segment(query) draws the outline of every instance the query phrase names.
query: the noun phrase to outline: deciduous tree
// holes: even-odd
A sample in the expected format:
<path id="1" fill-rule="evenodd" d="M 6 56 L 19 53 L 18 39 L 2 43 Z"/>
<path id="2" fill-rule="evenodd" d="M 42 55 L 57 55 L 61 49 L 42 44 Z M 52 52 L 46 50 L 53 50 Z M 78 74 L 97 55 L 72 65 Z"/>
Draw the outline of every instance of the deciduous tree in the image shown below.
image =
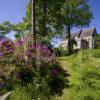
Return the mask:
<path id="1" fill-rule="evenodd" d="M 63 21 L 64 25 L 68 26 L 67 27 L 68 41 L 68 46 L 69 54 L 72 50 L 71 49 L 71 29 L 74 27 L 79 27 L 88 26 L 91 21 L 92 15 L 92 13 L 90 9 L 89 0 L 66 0 L 65 4 L 63 6 L 62 11 L 62 15 L 64 15 L 64 20 Z"/>

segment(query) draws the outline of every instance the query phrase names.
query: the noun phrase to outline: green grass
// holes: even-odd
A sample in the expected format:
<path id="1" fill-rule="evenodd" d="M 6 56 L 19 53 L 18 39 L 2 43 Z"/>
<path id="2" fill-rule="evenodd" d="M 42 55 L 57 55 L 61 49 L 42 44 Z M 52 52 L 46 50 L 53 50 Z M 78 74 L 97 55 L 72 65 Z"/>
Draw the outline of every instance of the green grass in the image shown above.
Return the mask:
<path id="1" fill-rule="evenodd" d="M 99 100 L 100 96 L 99 93 L 100 95 L 100 85 L 99 87 L 100 81 L 100 77 L 99 79 L 100 73 L 100 49 L 95 49 L 97 50 L 87 50 L 81 51 L 77 54 L 72 54 L 74 55 L 68 56 L 58 57 L 58 59 L 61 65 L 64 69 L 68 71 L 68 72 L 71 76 L 68 78 L 70 82 L 69 83 L 70 85 L 74 85 L 73 86 L 69 88 L 64 90 L 64 94 L 60 97 L 57 98 L 57 100 Z M 87 85 L 86 86 L 85 88 L 85 84 L 87 84 L 91 83 L 94 87 L 94 88 L 91 87 Z M 80 78 L 85 78 L 84 80 L 78 79 Z M 84 85 L 84 89 L 83 87 Z M 80 88 L 82 89 L 79 89 Z"/>
<path id="2" fill-rule="evenodd" d="M 30 91 L 27 91 L 27 87 L 18 86 L 16 87 L 15 88 L 12 92 L 13 93 L 9 96 L 8 100 L 32 100 L 32 95 Z"/>

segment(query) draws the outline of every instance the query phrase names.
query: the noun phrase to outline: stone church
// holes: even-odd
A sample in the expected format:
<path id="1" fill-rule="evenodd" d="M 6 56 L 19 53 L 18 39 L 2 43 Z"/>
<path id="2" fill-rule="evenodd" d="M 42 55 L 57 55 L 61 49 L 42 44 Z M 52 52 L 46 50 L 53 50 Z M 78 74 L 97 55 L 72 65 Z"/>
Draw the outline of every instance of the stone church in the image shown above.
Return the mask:
<path id="1" fill-rule="evenodd" d="M 75 40 L 75 44 L 73 44 L 73 49 L 78 49 L 85 48 L 83 49 L 88 48 L 92 49 L 95 48 L 96 44 L 97 31 L 96 28 L 91 28 L 84 30 L 80 30 L 79 32 L 73 33 L 71 34 L 71 38 Z M 64 48 L 65 50 L 68 45 L 68 40 L 67 39 L 63 39 L 60 44 L 60 46 Z"/>

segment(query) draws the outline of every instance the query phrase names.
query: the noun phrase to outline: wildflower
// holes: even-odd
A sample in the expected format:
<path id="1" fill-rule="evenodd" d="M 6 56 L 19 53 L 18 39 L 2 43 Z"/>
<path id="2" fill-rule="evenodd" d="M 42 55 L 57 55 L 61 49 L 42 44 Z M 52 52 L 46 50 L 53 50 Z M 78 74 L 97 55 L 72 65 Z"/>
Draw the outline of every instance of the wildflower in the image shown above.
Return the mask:
<path id="1" fill-rule="evenodd" d="M 0 52 L 0 57 L 3 57 L 3 52 Z"/>
<path id="2" fill-rule="evenodd" d="M 20 40 L 24 43 L 26 40 L 27 42 L 27 38 L 23 38 Z"/>
<path id="3" fill-rule="evenodd" d="M 22 45 L 23 43 L 23 41 L 21 40 L 19 40 L 15 42 L 15 47 L 18 46 Z"/>
<path id="4" fill-rule="evenodd" d="M 56 68 L 52 68 L 51 70 L 51 74 L 54 76 L 57 76 L 59 73 L 59 69 L 55 67 Z"/>
<path id="5" fill-rule="evenodd" d="M 0 88 L 3 88 L 4 86 L 4 84 L 2 83 L 0 83 Z"/>

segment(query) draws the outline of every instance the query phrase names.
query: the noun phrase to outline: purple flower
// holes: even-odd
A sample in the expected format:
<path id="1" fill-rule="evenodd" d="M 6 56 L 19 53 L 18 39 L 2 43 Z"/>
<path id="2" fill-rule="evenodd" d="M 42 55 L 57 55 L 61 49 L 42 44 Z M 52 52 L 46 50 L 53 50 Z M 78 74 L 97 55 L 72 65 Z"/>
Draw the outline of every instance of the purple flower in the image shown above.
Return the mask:
<path id="1" fill-rule="evenodd" d="M 3 88 L 4 86 L 4 84 L 2 83 L 0 83 L 0 88 Z"/>
<path id="2" fill-rule="evenodd" d="M 19 59 L 23 59 L 25 57 L 23 55 L 19 55 Z"/>
<path id="3" fill-rule="evenodd" d="M 27 41 L 27 38 L 22 38 L 21 41 L 23 42 Z"/>
<path id="4" fill-rule="evenodd" d="M 51 73 L 53 76 L 57 76 L 59 73 L 59 69 L 55 67 L 56 68 L 51 69 Z"/>
<path id="5" fill-rule="evenodd" d="M 10 48 L 6 51 L 8 51 L 8 53 L 10 53 L 14 51 L 14 49 Z"/>
<path id="6" fill-rule="evenodd" d="M 3 57 L 3 52 L 0 52 L 0 57 Z"/>
<path id="7" fill-rule="evenodd" d="M 15 47 L 18 46 L 22 45 L 23 43 L 23 41 L 22 40 L 18 40 L 17 42 L 16 40 Z"/>

